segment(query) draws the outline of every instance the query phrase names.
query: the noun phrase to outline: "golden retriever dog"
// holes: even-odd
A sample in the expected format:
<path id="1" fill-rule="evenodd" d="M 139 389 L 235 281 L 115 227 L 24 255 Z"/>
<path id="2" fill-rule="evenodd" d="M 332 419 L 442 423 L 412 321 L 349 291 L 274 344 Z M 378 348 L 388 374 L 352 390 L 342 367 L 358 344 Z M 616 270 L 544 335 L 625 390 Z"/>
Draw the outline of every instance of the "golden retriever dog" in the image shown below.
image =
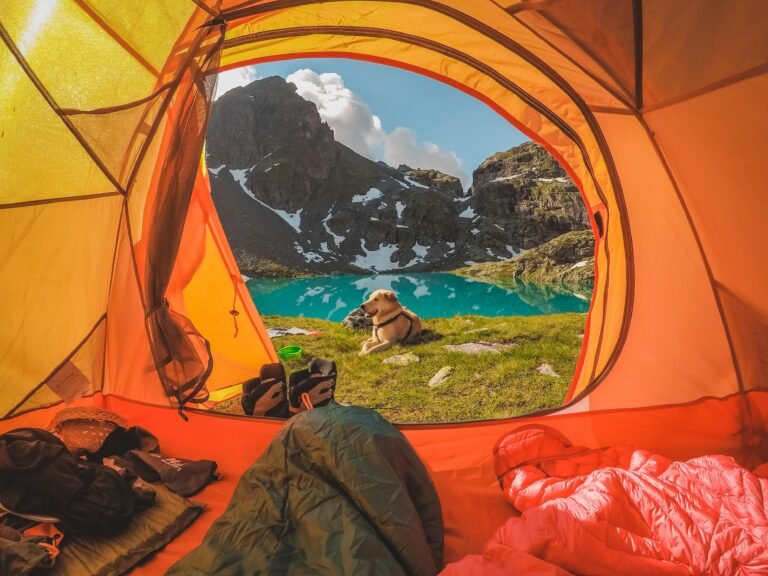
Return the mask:
<path id="1" fill-rule="evenodd" d="M 372 337 L 363 343 L 360 355 L 366 355 L 387 350 L 399 342 L 409 342 L 415 339 L 422 331 L 422 325 L 419 317 L 399 303 L 394 292 L 387 290 L 376 290 L 370 296 L 360 307 L 368 318 L 372 318 L 373 324 Z"/>

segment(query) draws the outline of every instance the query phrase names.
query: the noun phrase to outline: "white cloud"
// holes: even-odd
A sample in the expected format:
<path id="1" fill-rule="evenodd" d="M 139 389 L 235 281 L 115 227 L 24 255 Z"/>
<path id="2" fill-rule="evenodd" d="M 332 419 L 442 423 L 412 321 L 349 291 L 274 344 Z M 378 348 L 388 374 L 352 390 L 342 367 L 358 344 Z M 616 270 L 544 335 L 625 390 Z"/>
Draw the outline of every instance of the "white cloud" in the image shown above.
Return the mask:
<path id="1" fill-rule="evenodd" d="M 408 128 L 398 127 L 386 135 L 383 153 L 383 160 L 388 164 L 396 167 L 401 164 L 406 164 L 415 168 L 431 168 L 459 178 L 466 189 L 469 177 L 463 169 L 461 161 L 455 152 L 442 149 L 435 144 L 427 141 L 419 143 L 415 132 Z"/>
<path id="2" fill-rule="evenodd" d="M 343 77 L 336 73 L 319 74 L 309 69 L 301 69 L 287 76 L 286 80 L 295 84 L 299 95 L 316 104 L 320 116 L 334 131 L 336 139 L 363 156 L 376 160 L 382 160 L 395 167 L 403 163 L 415 168 L 432 168 L 460 178 L 464 187 L 468 186 L 469 176 L 463 168 L 460 158 L 452 151 L 443 150 L 437 145 L 427 141 L 419 142 L 416 133 L 409 128 L 397 127 L 390 132 L 384 130 L 380 119 L 359 96 L 344 85 Z"/>
<path id="3" fill-rule="evenodd" d="M 217 84 L 214 99 L 215 100 L 225 93 L 237 87 L 244 86 L 260 78 L 258 77 L 256 66 L 246 66 L 225 71 L 218 74 Z"/>
<path id="4" fill-rule="evenodd" d="M 375 158 L 374 150 L 381 144 L 383 134 L 380 121 L 360 98 L 345 86 L 342 77 L 335 73 L 326 73 L 320 74 L 308 69 L 300 69 L 286 77 L 287 81 L 296 85 L 298 94 L 305 99 L 315 103 L 321 117 L 334 131 L 336 139 L 360 154 L 370 158 Z"/>

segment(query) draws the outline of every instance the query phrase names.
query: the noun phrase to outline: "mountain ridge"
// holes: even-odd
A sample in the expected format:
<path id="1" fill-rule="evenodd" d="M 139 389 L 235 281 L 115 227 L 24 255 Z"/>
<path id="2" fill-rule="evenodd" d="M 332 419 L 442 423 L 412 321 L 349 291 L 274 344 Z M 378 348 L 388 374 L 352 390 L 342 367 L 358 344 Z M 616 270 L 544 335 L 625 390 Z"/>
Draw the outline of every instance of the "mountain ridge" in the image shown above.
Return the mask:
<path id="1" fill-rule="evenodd" d="M 545 151 L 531 142 L 490 157 L 474 171 L 472 187 L 465 193 L 458 178 L 428 168 L 394 167 L 363 157 L 335 140 L 332 129 L 321 119 L 314 104 L 299 97 L 294 86 L 279 77 L 269 77 L 227 92 L 214 103 L 208 130 L 206 151 L 213 198 L 231 245 L 243 272 L 250 275 L 247 262 L 263 261 L 301 273 L 317 274 L 447 270 L 477 262 L 507 260 L 566 231 L 587 228 L 587 216 L 579 193 L 564 171 Z"/>

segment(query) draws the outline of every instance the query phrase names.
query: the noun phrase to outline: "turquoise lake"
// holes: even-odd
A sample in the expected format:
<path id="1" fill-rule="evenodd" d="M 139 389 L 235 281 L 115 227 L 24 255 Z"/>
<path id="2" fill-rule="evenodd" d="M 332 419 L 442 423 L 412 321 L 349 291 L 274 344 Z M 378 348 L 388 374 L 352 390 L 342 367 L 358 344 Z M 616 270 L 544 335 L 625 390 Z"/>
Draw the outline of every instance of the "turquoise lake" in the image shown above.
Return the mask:
<path id="1" fill-rule="evenodd" d="M 515 315 L 525 316 L 571 312 L 588 312 L 590 292 L 576 293 L 559 288 L 530 284 L 519 284 L 513 288 L 502 287 L 446 273 L 420 273 L 416 274 L 384 274 L 372 276 L 327 276 L 297 279 L 249 279 L 247 286 L 261 314 L 271 314 L 306 317 L 340 321 L 354 308 L 359 306 L 374 289 L 392 289 L 403 304 L 424 318 L 449 317 L 456 315 L 508 316 Z"/>

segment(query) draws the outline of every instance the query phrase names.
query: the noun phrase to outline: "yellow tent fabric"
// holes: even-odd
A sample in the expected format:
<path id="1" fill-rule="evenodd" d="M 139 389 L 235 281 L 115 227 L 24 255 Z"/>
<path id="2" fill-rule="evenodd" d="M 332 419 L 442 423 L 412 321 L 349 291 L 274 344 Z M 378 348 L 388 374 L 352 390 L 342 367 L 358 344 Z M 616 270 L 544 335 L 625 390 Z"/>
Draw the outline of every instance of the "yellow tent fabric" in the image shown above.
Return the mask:
<path id="1" fill-rule="evenodd" d="M 580 409 L 681 402 L 707 395 L 719 396 L 765 384 L 765 330 L 768 305 L 764 300 L 766 203 L 759 192 L 767 174 L 760 144 L 766 132 L 766 38 L 748 32 L 767 22 L 768 12 L 760 0 L 735 3 L 704 1 L 691 5 L 658 1 L 454 2 L 415 1 L 125 2 L 119 5 L 91 0 L 16 0 L 5 3 L 1 17 L 3 92 L 1 140 L 3 282 L 0 295 L 5 317 L 0 334 L 0 412 L 6 416 L 57 400 L 45 383 L 86 344 L 105 350 L 97 366 L 77 366 L 97 374 L 87 388 L 153 402 L 165 402 L 168 390 L 157 386 L 158 340 L 149 310 L 165 299 L 213 344 L 214 367 L 206 386 L 212 391 L 238 382 L 274 354 L 239 278 L 208 197 L 204 174 L 167 177 L 172 168 L 198 161 L 213 75 L 218 69 L 252 62 L 313 54 L 370 59 L 429 74 L 479 97 L 548 147 L 570 169 L 603 233 L 597 245 L 598 278 L 583 359 L 570 397 L 581 397 Z M 154 240 L 179 255 L 160 276 L 162 295 L 149 293 L 151 225 L 170 188 L 179 188 L 187 222 L 176 216 L 176 234 Z M 201 124 L 180 138 L 182 121 Z M 175 375 L 185 385 L 197 374 Z"/>
<path id="2" fill-rule="evenodd" d="M 681 454 L 683 438 L 698 451 L 717 450 L 748 458 L 765 442 L 768 330 L 768 204 L 764 190 L 768 175 L 764 144 L 768 129 L 768 7 L 763 0 L 529 0 L 125 0 L 5 0 L 0 12 L 0 315 L 0 431 L 19 422 L 18 416 L 81 396 L 162 406 L 199 401 L 248 377 L 276 356 L 237 270 L 211 200 L 201 156 L 208 109 L 217 71 L 249 63 L 310 56 L 356 58 L 405 68 L 439 79 L 479 98 L 553 152 L 581 188 L 596 235 L 596 284 L 580 363 L 566 405 L 549 421 L 582 423 L 583 443 L 609 442 L 616 437 Z M 441 460 L 436 447 L 455 440 L 450 426 L 410 435 L 434 470 L 480 466 L 492 434 L 480 424 L 462 425 L 484 430 L 464 460 Z M 622 426 L 645 409 L 653 426 L 638 425 L 629 437 Z M 700 438 L 684 423 L 687 413 L 701 427 Z M 691 408 L 665 417 L 674 406 Z"/>

